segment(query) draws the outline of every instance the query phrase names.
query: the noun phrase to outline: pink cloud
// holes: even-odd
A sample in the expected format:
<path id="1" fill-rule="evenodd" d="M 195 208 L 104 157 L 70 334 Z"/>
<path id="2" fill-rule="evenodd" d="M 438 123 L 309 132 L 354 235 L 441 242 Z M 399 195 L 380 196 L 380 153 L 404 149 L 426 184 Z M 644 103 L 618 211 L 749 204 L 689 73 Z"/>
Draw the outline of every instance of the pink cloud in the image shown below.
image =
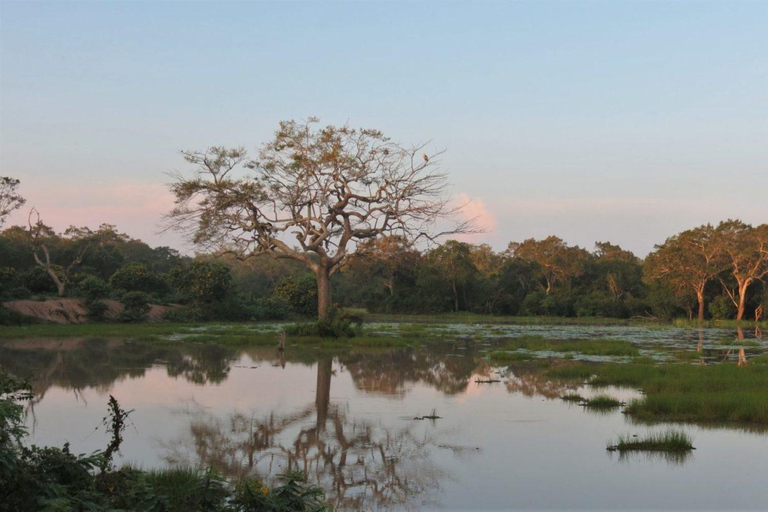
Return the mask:
<path id="1" fill-rule="evenodd" d="M 30 187 L 23 192 L 28 202 L 22 209 L 14 213 L 7 224 L 26 225 L 29 211 L 32 207 L 38 208 L 42 221 L 61 232 L 71 225 L 94 228 L 103 223 L 114 224 L 121 231 L 154 245 L 169 245 L 179 248 L 183 245 L 180 236 L 175 233 L 161 234 L 163 215 L 169 212 L 174 206 L 173 196 L 166 185 L 157 183 L 136 185 L 119 184 L 113 185 L 95 185 L 52 187 L 37 189 Z"/>
<path id="2" fill-rule="evenodd" d="M 457 202 L 461 207 L 461 215 L 464 221 L 472 221 L 476 228 L 483 232 L 474 234 L 460 235 L 455 238 L 461 241 L 472 243 L 480 243 L 490 234 L 495 233 L 498 225 L 496 217 L 487 208 L 483 200 L 479 198 L 471 198 L 467 193 L 460 193 L 457 198 Z"/>

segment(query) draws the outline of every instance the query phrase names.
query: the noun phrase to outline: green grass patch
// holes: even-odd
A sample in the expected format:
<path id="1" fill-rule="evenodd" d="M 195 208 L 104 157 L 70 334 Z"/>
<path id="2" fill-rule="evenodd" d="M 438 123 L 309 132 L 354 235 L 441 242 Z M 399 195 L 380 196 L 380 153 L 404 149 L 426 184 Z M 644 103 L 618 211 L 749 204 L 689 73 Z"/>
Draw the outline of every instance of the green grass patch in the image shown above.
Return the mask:
<path id="1" fill-rule="evenodd" d="M 658 365 L 616 364 L 574 365 L 548 371 L 549 377 L 586 382 L 596 387 L 612 385 L 642 389 L 646 396 L 630 403 L 624 411 L 634 418 L 649 421 L 737 422 L 743 423 L 768 424 L 768 366 L 754 364 L 744 367 L 724 363 L 716 365 L 705 366 L 681 364 Z"/>
<path id="2" fill-rule="evenodd" d="M 619 436 L 617 442 L 608 445 L 606 450 L 613 451 L 623 452 L 638 451 L 671 452 L 686 452 L 694 449 L 691 438 L 683 432 L 674 430 L 670 430 L 662 433 L 653 433 L 644 437 L 635 437 L 627 435 Z"/>
<path id="3" fill-rule="evenodd" d="M 532 360 L 536 358 L 534 354 L 527 352 L 494 351 L 488 354 L 488 359 L 493 362 L 501 363 L 513 361 L 521 361 Z"/>
<path id="4" fill-rule="evenodd" d="M 582 396 L 576 393 L 569 393 L 560 397 L 561 400 L 569 402 L 578 402 L 576 403 L 582 402 L 585 400 Z"/>
<path id="5" fill-rule="evenodd" d="M 629 341 L 607 339 L 587 340 L 547 340 L 539 336 L 527 336 L 508 341 L 506 347 L 513 349 L 524 349 L 533 352 L 548 351 L 562 353 L 579 353 L 584 355 L 603 356 L 635 357 L 640 355 L 639 349 Z"/>
<path id="6" fill-rule="evenodd" d="M 592 409 L 597 409 L 604 410 L 617 408 L 625 404 L 622 402 L 612 397 L 605 395 L 599 395 L 594 397 L 586 399 L 581 402 L 581 405 L 587 408 Z"/>

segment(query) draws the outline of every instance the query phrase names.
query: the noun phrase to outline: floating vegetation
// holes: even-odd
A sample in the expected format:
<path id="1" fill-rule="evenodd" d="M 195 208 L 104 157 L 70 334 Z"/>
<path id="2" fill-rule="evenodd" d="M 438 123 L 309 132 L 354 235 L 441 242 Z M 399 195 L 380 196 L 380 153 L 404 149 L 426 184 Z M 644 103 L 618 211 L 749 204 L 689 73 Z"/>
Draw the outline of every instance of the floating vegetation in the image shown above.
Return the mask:
<path id="1" fill-rule="evenodd" d="M 575 402 L 579 403 L 585 401 L 584 397 L 576 393 L 570 393 L 560 397 L 561 400 L 569 402 Z"/>
<path id="2" fill-rule="evenodd" d="M 695 449 L 692 444 L 692 439 L 685 432 L 674 430 L 670 430 L 662 433 L 653 433 L 644 437 L 625 435 L 618 437 L 618 441 L 614 444 L 609 444 L 606 449 L 612 452 L 616 451 L 620 452 L 641 451 L 668 452 L 687 452 Z"/>
<path id="3" fill-rule="evenodd" d="M 475 383 L 480 384 L 497 383 L 502 382 L 498 379 L 494 379 L 490 378 L 492 379 L 477 379 L 476 378 Z"/>

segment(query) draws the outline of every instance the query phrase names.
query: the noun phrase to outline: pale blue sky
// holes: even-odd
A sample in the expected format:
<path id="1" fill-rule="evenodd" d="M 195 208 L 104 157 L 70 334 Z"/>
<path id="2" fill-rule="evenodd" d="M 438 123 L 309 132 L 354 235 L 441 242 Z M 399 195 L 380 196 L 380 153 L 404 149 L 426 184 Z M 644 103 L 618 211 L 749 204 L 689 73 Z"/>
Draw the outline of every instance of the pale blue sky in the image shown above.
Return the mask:
<path id="1" fill-rule="evenodd" d="M 154 244 L 177 245 L 176 237 L 156 234 L 160 213 L 170 207 L 164 171 L 185 168 L 176 151 L 218 145 L 257 147 L 283 119 L 319 116 L 325 122 L 378 128 L 401 142 L 431 140 L 435 148 L 445 148 L 444 168 L 450 173 L 453 191 L 475 201 L 475 210 L 488 216 L 491 231 L 482 237 L 499 250 L 512 240 L 557 234 L 570 243 L 591 248 L 595 240 L 610 240 L 643 255 L 668 236 L 685 228 L 734 216 L 753 223 L 768 222 L 768 2 L 310 2 L 14 2 L 0 1 L 0 173 L 21 178 L 25 195 L 52 225 L 111 223 Z"/>

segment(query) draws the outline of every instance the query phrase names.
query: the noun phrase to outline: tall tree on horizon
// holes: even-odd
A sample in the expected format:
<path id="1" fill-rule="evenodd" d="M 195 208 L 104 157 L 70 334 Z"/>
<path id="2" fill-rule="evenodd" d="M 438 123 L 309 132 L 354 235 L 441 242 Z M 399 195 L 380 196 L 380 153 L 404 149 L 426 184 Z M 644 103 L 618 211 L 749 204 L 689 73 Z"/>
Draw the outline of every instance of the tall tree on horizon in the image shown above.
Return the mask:
<path id="1" fill-rule="evenodd" d="M 306 122 L 282 121 L 273 139 L 262 146 L 256 159 L 249 159 L 244 148 L 211 147 L 203 151 L 184 151 L 182 156 L 196 168 L 193 177 L 177 174 L 171 189 L 176 197 L 176 206 L 169 215 L 169 226 L 186 231 L 194 243 L 242 258 L 265 255 L 297 261 L 316 275 L 318 293 L 318 318 L 325 318 L 332 303 L 331 276 L 342 268 L 358 243 L 389 235 L 399 235 L 410 243 L 421 238 L 433 239 L 437 220 L 454 218 L 458 210 L 445 195 L 446 174 L 437 170 L 439 153 L 427 156 L 424 144 L 407 147 L 396 144 L 377 130 L 329 126 L 317 129 L 315 118 Z M 470 228 L 468 223 L 456 222 L 441 234 L 465 232 Z"/>

